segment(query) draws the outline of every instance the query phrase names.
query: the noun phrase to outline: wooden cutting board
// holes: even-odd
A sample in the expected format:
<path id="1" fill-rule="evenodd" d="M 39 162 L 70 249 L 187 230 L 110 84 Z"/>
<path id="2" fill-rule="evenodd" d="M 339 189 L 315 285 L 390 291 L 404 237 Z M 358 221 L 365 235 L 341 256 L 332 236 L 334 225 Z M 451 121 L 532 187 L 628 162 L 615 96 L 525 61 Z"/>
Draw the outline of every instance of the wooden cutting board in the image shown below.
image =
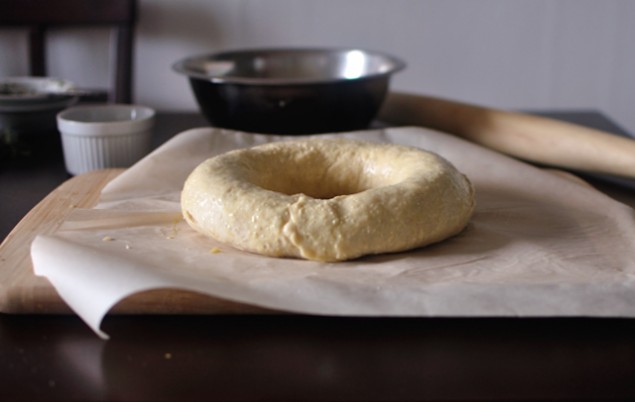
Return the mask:
<path id="1" fill-rule="evenodd" d="M 33 240 L 38 234 L 51 234 L 58 228 L 74 208 L 90 208 L 97 203 L 102 188 L 111 180 L 123 172 L 123 169 L 111 169 L 91 172 L 71 178 L 56 189 L 30 211 L 11 232 L 0 246 L 0 312 L 20 314 L 39 313 L 73 313 L 46 278 L 34 276 L 30 255 L 30 247 Z M 124 300 L 113 308 L 112 313 L 139 314 L 247 314 L 280 313 L 255 306 L 237 303 L 187 291 L 164 289 L 136 294 Z M 589 185 L 576 176 L 557 170 L 552 172 L 576 181 L 583 185 Z"/>
<path id="2" fill-rule="evenodd" d="M 97 203 L 102 188 L 111 180 L 123 172 L 123 169 L 110 169 L 91 172 L 71 178 L 56 189 L 31 210 L 10 233 L 0 246 L 0 313 L 27 314 L 36 313 L 67 314 L 72 312 L 47 279 L 34 275 L 30 255 L 31 243 L 36 235 L 54 233 L 74 208 L 90 208 Z M 113 308 L 112 313 L 141 314 L 203 314 L 263 313 L 272 312 L 258 307 L 241 304 L 187 291 L 166 289 L 145 292 L 127 298 Z"/>

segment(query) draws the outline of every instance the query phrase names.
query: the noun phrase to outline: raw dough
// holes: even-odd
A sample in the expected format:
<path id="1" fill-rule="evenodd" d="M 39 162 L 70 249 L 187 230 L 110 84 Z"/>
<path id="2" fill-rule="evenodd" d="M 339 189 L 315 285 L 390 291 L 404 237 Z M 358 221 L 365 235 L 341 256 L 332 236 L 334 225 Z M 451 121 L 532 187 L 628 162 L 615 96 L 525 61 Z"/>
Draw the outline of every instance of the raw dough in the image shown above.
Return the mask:
<path id="1" fill-rule="evenodd" d="M 473 188 L 469 180 L 447 161 L 434 153 L 399 145 L 374 143 L 344 139 L 312 139 L 278 142 L 229 152 L 209 159 L 198 166 L 186 180 L 181 197 L 183 215 L 193 229 L 238 249 L 275 257 L 297 257 L 320 261 L 342 261 L 366 255 L 402 251 L 441 241 L 462 231 L 473 213 L 475 201 Z"/>

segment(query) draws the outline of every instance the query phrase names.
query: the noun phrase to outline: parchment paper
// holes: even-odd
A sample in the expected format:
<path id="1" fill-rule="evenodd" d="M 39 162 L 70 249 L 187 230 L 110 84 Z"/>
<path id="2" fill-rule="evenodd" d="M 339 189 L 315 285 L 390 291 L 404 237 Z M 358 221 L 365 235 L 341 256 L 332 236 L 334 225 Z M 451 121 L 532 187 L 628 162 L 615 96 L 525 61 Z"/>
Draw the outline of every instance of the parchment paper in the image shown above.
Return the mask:
<path id="1" fill-rule="evenodd" d="M 181 184 L 194 167 L 208 157 L 234 148 L 298 138 L 257 135 L 210 128 L 193 129 L 180 134 L 106 185 L 96 208 L 76 211 L 53 236 L 38 236 L 31 246 L 35 272 L 48 278 L 62 297 L 99 336 L 107 337 L 99 328 L 102 319 L 113 305 L 133 293 L 156 288 L 186 289 L 257 306 L 291 312 L 328 315 L 393 316 L 635 316 L 635 211 L 595 190 L 444 133 L 413 127 L 404 127 L 331 135 L 416 146 L 442 154 L 468 176 L 477 188 L 477 210 L 465 232 L 442 243 L 408 252 L 370 257 L 343 263 L 320 263 L 301 260 L 272 258 L 241 252 L 197 234 L 180 217 L 179 199 Z"/>

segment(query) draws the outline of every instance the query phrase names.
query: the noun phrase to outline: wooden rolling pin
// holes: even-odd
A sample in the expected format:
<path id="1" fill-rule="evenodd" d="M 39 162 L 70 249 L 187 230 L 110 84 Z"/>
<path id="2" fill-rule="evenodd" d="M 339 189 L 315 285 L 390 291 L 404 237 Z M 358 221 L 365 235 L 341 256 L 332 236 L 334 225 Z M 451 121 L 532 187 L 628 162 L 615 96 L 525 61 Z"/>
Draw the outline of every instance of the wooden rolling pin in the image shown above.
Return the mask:
<path id="1" fill-rule="evenodd" d="M 498 151 L 530 162 L 573 170 L 606 174 L 635 179 L 635 140 L 614 135 L 606 132 L 548 118 L 488 108 L 460 102 L 426 96 L 394 92 L 389 94 L 379 116 L 381 120 L 391 124 L 421 126 L 449 133 Z"/>

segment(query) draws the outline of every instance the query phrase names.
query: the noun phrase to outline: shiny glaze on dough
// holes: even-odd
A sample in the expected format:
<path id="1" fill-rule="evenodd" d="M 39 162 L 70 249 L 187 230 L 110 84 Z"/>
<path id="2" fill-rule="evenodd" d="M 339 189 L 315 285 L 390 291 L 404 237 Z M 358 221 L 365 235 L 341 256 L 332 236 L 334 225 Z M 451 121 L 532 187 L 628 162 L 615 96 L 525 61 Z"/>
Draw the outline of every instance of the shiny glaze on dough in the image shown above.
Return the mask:
<path id="1" fill-rule="evenodd" d="M 474 192 L 469 180 L 447 161 L 436 154 L 415 148 L 392 144 L 382 144 L 344 139 L 312 139 L 299 141 L 279 142 L 229 152 L 207 160 L 198 166 L 186 180 L 181 199 L 183 215 L 192 228 L 238 249 L 275 257 L 296 257 L 319 261 L 339 261 L 353 259 L 364 255 L 402 251 L 441 241 L 462 231 L 474 211 Z"/>

